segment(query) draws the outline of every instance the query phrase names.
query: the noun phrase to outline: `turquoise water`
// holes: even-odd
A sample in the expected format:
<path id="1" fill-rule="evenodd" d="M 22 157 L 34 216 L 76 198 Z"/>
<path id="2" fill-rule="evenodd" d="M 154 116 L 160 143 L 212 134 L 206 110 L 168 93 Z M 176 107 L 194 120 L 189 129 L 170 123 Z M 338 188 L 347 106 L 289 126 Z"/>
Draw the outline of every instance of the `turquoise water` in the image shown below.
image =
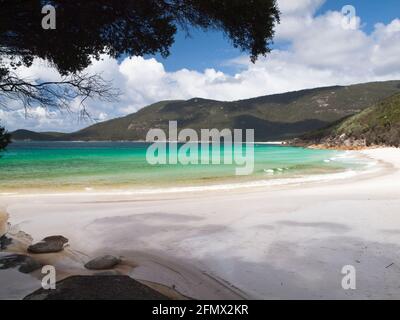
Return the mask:
<path id="1" fill-rule="evenodd" d="M 245 176 L 235 176 L 236 164 L 228 165 L 149 165 L 146 160 L 146 151 L 149 144 L 128 142 L 15 142 L 9 146 L 7 151 L 3 153 L 0 159 L 0 191 L 5 192 L 42 188 L 53 190 L 60 188 L 70 189 L 105 188 L 143 188 L 215 184 L 233 182 L 233 183 L 257 180 L 279 179 L 306 175 L 336 172 L 346 170 L 356 164 L 343 161 L 331 161 L 330 159 L 340 156 L 341 152 L 328 150 L 314 150 L 301 148 L 260 144 L 255 145 L 255 163 L 253 175 Z"/>

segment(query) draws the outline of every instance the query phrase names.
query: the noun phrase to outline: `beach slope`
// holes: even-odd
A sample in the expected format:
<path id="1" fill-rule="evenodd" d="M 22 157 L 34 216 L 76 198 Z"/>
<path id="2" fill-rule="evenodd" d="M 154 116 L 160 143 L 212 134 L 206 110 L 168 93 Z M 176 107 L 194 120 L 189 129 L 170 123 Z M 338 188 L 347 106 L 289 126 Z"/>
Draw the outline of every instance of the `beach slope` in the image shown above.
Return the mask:
<path id="1" fill-rule="evenodd" d="M 375 173 L 326 182 L 240 189 L 220 192 L 212 191 L 164 194 L 134 195 L 130 194 L 18 195 L 0 196 L 0 204 L 8 211 L 10 224 L 39 240 L 50 234 L 61 234 L 70 239 L 70 249 L 82 253 L 81 260 L 101 254 L 111 254 L 122 257 L 130 276 L 138 280 L 160 284 L 174 289 L 186 296 L 199 299 L 376 299 L 380 298 L 400 299 L 400 149 L 384 148 L 358 152 L 360 156 L 375 159 L 382 168 Z M 342 289 L 343 267 L 350 265 L 356 269 L 356 290 Z M 80 263 L 55 260 L 56 267 L 73 274 L 79 273 Z"/>

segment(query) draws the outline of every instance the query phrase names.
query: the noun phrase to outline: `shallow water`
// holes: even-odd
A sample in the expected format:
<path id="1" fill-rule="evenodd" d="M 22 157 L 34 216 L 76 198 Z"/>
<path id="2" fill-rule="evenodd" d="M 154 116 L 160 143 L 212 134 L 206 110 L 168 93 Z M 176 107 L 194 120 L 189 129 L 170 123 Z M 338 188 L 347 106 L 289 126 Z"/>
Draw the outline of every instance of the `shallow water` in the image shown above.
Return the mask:
<path id="1" fill-rule="evenodd" d="M 184 165 L 180 164 L 156 165 L 150 165 L 146 160 L 146 151 L 150 144 L 134 142 L 13 142 L 0 159 L 0 192 L 7 192 L 44 188 L 53 190 L 58 189 L 90 190 L 98 188 L 140 188 L 197 186 L 213 184 L 240 183 L 261 180 L 270 180 L 342 172 L 350 169 L 355 170 L 361 169 L 365 164 L 356 159 L 347 157 L 345 152 L 326 150 L 316 150 L 276 145 L 258 144 L 254 145 L 254 172 L 247 176 L 237 176 L 234 171 L 238 166 L 233 158 L 233 164 Z M 222 145 L 219 151 L 222 156 L 221 162 L 224 162 L 224 149 Z M 168 156 L 176 151 L 168 148 L 166 152 Z M 210 145 L 210 153 L 214 156 L 218 151 L 212 150 Z M 203 156 L 199 149 L 199 160 Z M 183 146 L 179 144 L 178 151 Z M 241 152 L 246 152 L 245 147 Z"/>

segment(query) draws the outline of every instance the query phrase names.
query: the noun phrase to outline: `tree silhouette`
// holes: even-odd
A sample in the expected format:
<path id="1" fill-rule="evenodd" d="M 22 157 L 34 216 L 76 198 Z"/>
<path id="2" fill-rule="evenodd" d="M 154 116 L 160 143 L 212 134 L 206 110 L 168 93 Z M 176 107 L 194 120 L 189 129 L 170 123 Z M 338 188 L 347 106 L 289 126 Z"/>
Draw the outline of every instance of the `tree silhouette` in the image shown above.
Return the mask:
<path id="1" fill-rule="evenodd" d="M 12 0 L 0 0 L 0 103 L 8 98 L 19 100 L 27 107 L 34 105 L 66 107 L 71 100 L 79 97 L 83 100 L 97 97 L 105 99 L 115 98 L 115 93 L 109 83 L 105 82 L 99 75 L 82 74 L 82 71 L 103 54 L 116 58 L 139 55 L 160 53 L 167 57 L 175 35 L 179 27 L 189 31 L 191 26 L 206 30 L 221 30 L 231 41 L 234 46 L 249 53 L 253 62 L 261 55 L 268 54 L 274 33 L 274 27 L 279 21 L 279 13 L 275 0 L 102 0 Z M 63 78 L 59 81 L 47 83 L 38 83 L 19 78 L 15 71 L 18 66 L 31 66 L 35 58 L 41 58 L 57 69 Z M 56 30 L 46 30 L 42 28 L 42 7 L 46 4 L 54 5 L 56 12 Z"/>
<path id="2" fill-rule="evenodd" d="M 0 127 L 0 152 L 3 151 L 10 142 L 11 141 L 11 137 L 10 134 L 7 133 L 3 127 Z"/>

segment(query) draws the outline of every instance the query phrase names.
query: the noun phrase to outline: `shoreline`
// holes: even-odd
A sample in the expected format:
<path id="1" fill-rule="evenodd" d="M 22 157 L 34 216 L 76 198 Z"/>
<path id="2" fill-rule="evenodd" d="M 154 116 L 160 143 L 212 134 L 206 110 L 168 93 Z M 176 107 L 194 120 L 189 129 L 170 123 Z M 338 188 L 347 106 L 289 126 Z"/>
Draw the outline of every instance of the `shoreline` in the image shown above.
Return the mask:
<path id="1" fill-rule="evenodd" d="M 400 262 L 396 255 L 400 233 L 390 232 L 400 227 L 400 178 L 400 149 L 374 149 L 360 152 L 366 156 L 384 164 L 379 172 L 348 179 L 288 186 L 247 188 L 218 193 L 212 191 L 181 193 L 137 195 L 128 194 L 112 195 L 85 194 L 75 195 L 35 195 L 35 201 L 21 201 L 26 195 L 0 197 L 0 206 L 6 207 L 11 225 L 30 234 L 36 241 L 50 234 L 61 234 L 70 239 L 72 249 L 92 257 L 106 253 L 124 256 L 125 260 L 134 265 L 130 275 L 135 279 L 175 289 L 184 296 L 201 299 L 212 297 L 225 299 L 232 298 L 284 299 L 291 298 L 400 298 L 400 291 L 396 283 L 400 270 Z M 355 264 L 360 270 L 361 289 L 355 292 L 346 292 L 340 289 L 340 265 Z M 60 259 L 60 267 L 76 265 L 69 260 Z M 192 289 L 199 283 L 204 283 L 200 290 Z M 393 262 L 392 268 L 384 269 Z M 381 235 L 380 229 L 388 231 Z"/>
<path id="2" fill-rule="evenodd" d="M 252 176 L 241 181 L 237 181 L 231 178 L 217 179 L 210 179 L 209 183 L 194 183 L 160 186 L 148 186 L 144 188 L 138 187 L 133 188 L 131 187 L 116 185 L 107 185 L 82 188 L 70 187 L 65 187 L 58 189 L 38 188 L 26 189 L 22 191 L 4 190 L 0 190 L 0 199 L 3 197 L 56 196 L 60 195 L 71 196 L 78 196 L 82 195 L 93 196 L 125 195 L 130 196 L 172 194 L 200 192 L 223 191 L 229 191 L 262 188 L 268 188 L 281 187 L 302 184 L 325 183 L 331 181 L 345 180 L 351 178 L 357 178 L 364 175 L 369 175 L 384 168 L 381 166 L 377 166 L 373 159 L 358 151 L 352 150 L 336 150 L 344 153 L 338 157 L 345 159 L 358 158 L 362 160 L 370 159 L 370 163 L 365 165 L 366 167 L 359 170 L 351 169 L 343 169 L 337 171 L 326 173 L 305 173 L 279 177 L 279 173 L 269 173 L 265 172 L 265 179 L 258 176 Z M 376 168 L 371 170 L 371 166 Z"/>
<path id="3" fill-rule="evenodd" d="M 255 162 L 255 168 L 251 174 L 244 176 L 236 176 L 233 168 L 222 167 L 218 168 L 211 167 L 208 174 L 208 168 L 193 169 L 194 175 L 190 175 L 192 169 L 182 166 L 184 178 L 179 178 L 179 172 L 174 166 L 166 167 L 167 174 L 172 179 L 155 179 L 153 174 L 148 176 L 137 174 L 137 168 L 126 167 L 123 174 L 119 172 L 102 172 L 94 174 L 83 164 L 82 179 L 77 169 L 71 168 L 73 174 L 71 178 L 67 172 L 57 171 L 57 164 L 50 161 L 50 167 L 58 172 L 55 176 L 44 174 L 42 168 L 37 169 L 36 161 L 34 161 L 32 172 L 25 181 L 21 178 L 30 170 L 29 166 L 23 166 L 21 173 L 11 165 L 11 172 L 5 175 L 4 180 L 0 182 L 0 196 L 9 196 L 21 194 L 84 194 L 147 194 L 170 193 L 187 191 L 197 192 L 205 190 L 228 190 L 241 188 L 256 187 L 290 183 L 290 178 L 296 178 L 295 183 L 300 183 L 302 178 L 307 179 L 311 176 L 321 175 L 324 180 L 328 175 L 346 171 L 346 166 L 351 165 L 351 158 L 347 164 L 339 160 L 344 153 L 339 151 L 333 152 L 304 151 L 309 154 L 304 164 L 299 157 L 297 162 L 286 156 L 284 149 L 283 154 L 284 162 L 280 166 L 279 162 L 270 161 L 266 158 L 262 158 L 259 163 Z M 290 148 L 291 152 L 296 156 L 297 151 L 292 150 L 297 148 Z M 174 178 L 173 172 L 178 172 L 178 176 Z M 10 163 L 6 162 L 5 171 Z M 67 163 L 62 163 L 64 167 L 68 167 Z M 128 178 L 123 179 L 128 172 Z M 150 171 L 154 168 L 145 168 Z M 160 170 L 160 176 L 164 172 Z M 313 155 L 316 159 L 312 160 Z"/>

